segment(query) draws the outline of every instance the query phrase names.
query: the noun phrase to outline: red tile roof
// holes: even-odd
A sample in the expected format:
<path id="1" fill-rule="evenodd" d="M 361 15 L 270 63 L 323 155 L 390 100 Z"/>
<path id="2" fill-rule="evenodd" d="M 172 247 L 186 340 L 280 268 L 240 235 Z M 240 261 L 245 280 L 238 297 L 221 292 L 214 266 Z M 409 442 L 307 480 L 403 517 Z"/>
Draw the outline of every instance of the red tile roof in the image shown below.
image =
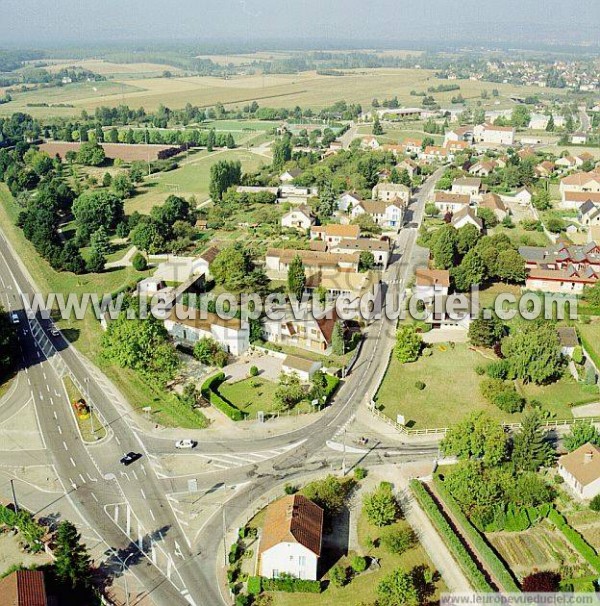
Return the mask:
<path id="1" fill-rule="evenodd" d="M 44 575 L 42 571 L 28 570 L 19 570 L 0 580 L 0 606 L 47 606 L 47 599 L 44 581 Z"/>

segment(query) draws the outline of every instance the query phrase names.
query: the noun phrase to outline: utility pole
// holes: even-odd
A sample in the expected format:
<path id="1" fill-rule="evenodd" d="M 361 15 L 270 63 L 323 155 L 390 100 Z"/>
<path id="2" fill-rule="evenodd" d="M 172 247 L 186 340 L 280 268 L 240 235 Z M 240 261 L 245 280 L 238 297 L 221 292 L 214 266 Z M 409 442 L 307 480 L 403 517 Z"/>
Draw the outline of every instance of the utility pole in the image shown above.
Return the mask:
<path id="1" fill-rule="evenodd" d="M 16 493 L 14 485 L 14 481 L 12 478 L 10 481 L 14 504 L 16 513 L 19 513 L 19 508 L 17 500 Z"/>
<path id="2" fill-rule="evenodd" d="M 222 508 L 222 534 L 223 538 L 224 560 L 224 566 L 227 567 L 228 563 L 227 551 L 226 540 L 226 526 L 225 507 L 225 503 L 223 503 Z"/>

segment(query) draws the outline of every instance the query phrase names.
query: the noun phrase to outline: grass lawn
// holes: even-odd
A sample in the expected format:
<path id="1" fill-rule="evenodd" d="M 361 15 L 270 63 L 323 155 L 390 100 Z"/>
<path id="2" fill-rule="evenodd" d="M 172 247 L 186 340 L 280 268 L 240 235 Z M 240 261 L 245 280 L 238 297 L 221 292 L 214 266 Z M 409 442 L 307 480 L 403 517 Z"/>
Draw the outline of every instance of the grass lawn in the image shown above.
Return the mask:
<path id="1" fill-rule="evenodd" d="M 169 195 L 174 194 L 188 198 L 194 195 L 199 203 L 209 198 L 210 170 L 215 163 L 221 160 L 239 160 L 242 164 L 242 171 L 247 172 L 252 172 L 267 162 L 265 158 L 247 151 L 239 150 L 226 150 L 210 153 L 203 151 L 196 154 L 175 170 L 156 174 L 146 180 L 138 189 L 140 193 L 125 201 L 125 210 L 128 215 L 135 211 L 148 214 L 153 206 L 162 205 Z"/>
<path id="2" fill-rule="evenodd" d="M 278 384 L 260 377 L 251 377 L 232 383 L 226 382 L 219 387 L 219 391 L 223 397 L 236 407 L 247 414 L 250 419 L 256 418 L 259 411 L 267 413 L 275 411 L 275 401 L 274 396 Z M 290 410 L 293 413 L 308 413 L 313 411 L 314 409 L 308 401 L 303 401 Z"/>
<path id="3" fill-rule="evenodd" d="M 494 418 L 502 422 L 512 423 L 520 421 L 521 413 L 508 414 L 489 402 L 481 395 L 479 386 L 484 377 L 478 376 L 475 371 L 477 365 L 486 365 L 492 361 L 493 355 L 491 351 L 486 354 L 470 349 L 467 344 L 456 344 L 453 350 L 447 344 L 441 345 L 432 345 L 433 356 L 423 357 L 411 364 L 401 364 L 393 357 L 376 399 L 385 415 L 395 420 L 398 413 L 403 414 L 408 424 L 415 428 L 446 427 L 450 421 L 455 424 L 474 410 L 484 410 Z M 559 381 L 549 385 L 542 386 L 517 382 L 516 387 L 528 401 L 537 400 L 542 404 L 542 410 L 549 412 L 553 418 L 560 420 L 572 418 L 571 406 L 599 401 L 598 389 L 574 381 L 567 373 Z M 425 389 L 420 390 L 414 385 L 419 380 L 426 384 Z M 441 351 L 440 347 L 445 347 L 446 351 Z"/>
<path id="4" fill-rule="evenodd" d="M 202 415 L 184 407 L 171 395 L 150 385 L 133 371 L 121 368 L 100 358 L 100 342 L 102 331 L 100 324 L 90 308 L 82 319 L 56 320 L 65 337 L 104 371 L 107 375 L 119 388 L 134 408 L 139 409 L 150 404 L 155 412 L 155 421 L 170 426 L 179 426 L 189 428 L 205 426 L 206 421 Z M 4 184 L 0 184 L 0 223 L 4 232 L 43 294 L 51 293 L 110 293 L 150 275 L 150 271 L 138 272 L 131 267 L 95 274 L 77 275 L 53 270 L 48 263 L 39 256 L 30 242 L 23 236 L 22 232 L 15 224 L 19 211 L 19 207 Z"/>
<path id="5" fill-rule="evenodd" d="M 362 551 L 361 555 L 379 559 L 380 568 L 372 572 L 366 572 L 357 576 L 345 586 L 340 588 L 329 585 L 322 594 L 292 594 L 280 592 L 271 593 L 274 606 L 295 606 L 299 605 L 322 606 L 332 606 L 362 604 L 371 604 L 377 599 L 377 587 L 381 580 L 398 568 L 408 572 L 419 566 L 427 566 L 432 572 L 435 568 L 422 545 L 418 544 L 401 555 L 391 554 L 381 546 L 375 547 L 368 547 L 369 540 L 377 539 L 390 530 L 408 528 L 408 523 L 402 520 L 383 529 L 371 525 L 365 515 L 361 513 L 358 522 L 358 536 Z M 435 583 L 435 592 L 429 599 L 429 603 L 436 603 L 439 599 L 441 593 L 448 590 L 441 579 Z M 354 552 L 340 560 L 340 565 L 349 566 Z"/>
<path id="6" fill-rule="evenodd" d="M 505 233 L 516 246 L 548 246 L 550 241 L 544 232 L 534 231 L 528 231 L 521 227 L 520 224 L 516 224 L 513 228 L 506 228 L 499 226 L 492 230 L 492 234 Z"/>
<path id="7" fill-rule="evenodd" d="M 584 345 L 589 354 L 594 360 L 596 364 L 600 364 L 600 321 L 595 321 L 588 324 L 580 323 L 576 326 L 583 341 L 585 341 Z"/>

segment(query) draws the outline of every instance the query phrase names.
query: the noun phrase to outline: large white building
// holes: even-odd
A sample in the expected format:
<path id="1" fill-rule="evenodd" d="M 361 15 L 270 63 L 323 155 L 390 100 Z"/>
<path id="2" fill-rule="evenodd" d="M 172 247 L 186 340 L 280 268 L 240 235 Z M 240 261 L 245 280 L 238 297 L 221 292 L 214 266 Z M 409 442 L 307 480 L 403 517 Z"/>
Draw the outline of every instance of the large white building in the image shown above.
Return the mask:
<path id="1" fill-rule="evenodd" d="M 501 145 L 514 145 L 515 139 L 515 129 L 512 127 L 503 127 L 485 123 L 486 124 L 476 125 L 473 130 L 474 140 L 477 143 L 481 143 Z"/>
<path id="2" fill-rule="evenodd" d="M 271 504 L 267 509 L 259 547 L 259 556 L 260 576 L 268 578 L 277 578 L 285 574 L 304 580 L 318 580 L 318 562 L 321 554 L 323 527 L 323 510 L 312 501 L 301 495 L 295 494 L 283 498 Z"/>
<path id="3" fill-rule="evenodd" d="M 399 200 L 405 203 L 408 203 L 410 196 L 410 190 L 406 185 L 384 182 L 375 185 L 372 190 L 372 199 L 388 202 L 397 201 Z"/>
<path id="4" fill-rule="evenodd" d="M 351 214 L 353 219 L 363 214 L 367 214 L 371 216 L 376 224 L 381 227 L 397 231 L 399 230 L 403 223 L 404 213 L 405 208 L 403 203 L 399 201 L 388 202 L 376 200 L 363 201 L 352 209 Z"/>

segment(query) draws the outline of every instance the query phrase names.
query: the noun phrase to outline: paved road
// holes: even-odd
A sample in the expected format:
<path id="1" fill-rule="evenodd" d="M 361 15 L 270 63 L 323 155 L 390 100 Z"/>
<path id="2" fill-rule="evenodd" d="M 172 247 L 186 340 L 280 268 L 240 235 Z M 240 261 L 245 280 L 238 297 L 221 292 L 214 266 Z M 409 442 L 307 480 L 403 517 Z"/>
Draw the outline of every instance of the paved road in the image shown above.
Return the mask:
<path id="1" fill-rule="evenodd" d="M 591 130 L 591 123 L 590 118 L 587 112 L 585 105 L 583 105 L 578 107 L 579 113 L 579 117 L 581 125 L 581 132 L 587 132 Z"/>

